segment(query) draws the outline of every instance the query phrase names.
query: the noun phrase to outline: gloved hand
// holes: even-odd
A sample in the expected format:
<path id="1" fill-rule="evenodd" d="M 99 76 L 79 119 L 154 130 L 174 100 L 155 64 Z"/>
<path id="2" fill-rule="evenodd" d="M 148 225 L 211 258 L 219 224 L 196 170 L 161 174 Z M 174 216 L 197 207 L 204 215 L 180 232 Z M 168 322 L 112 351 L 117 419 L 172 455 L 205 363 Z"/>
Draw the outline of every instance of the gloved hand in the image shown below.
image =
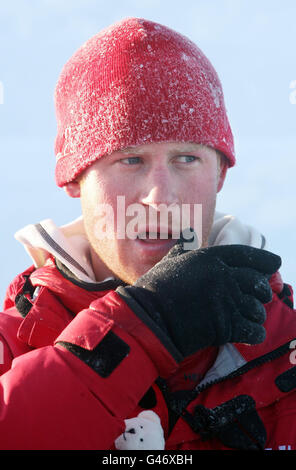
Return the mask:
<path id="1" fill-rule="evenodd" d="M 278 270 L 281 264 L 281 257 L 267 251 L 243 245 L 230 245 L 210 247 L 193 251 L 184 250 L 184 239 L 181 238 L 165 257 L 150 270 L 138 279 L 134 285 L 115 289 L 137 316 L 137 304 L 140 312 L 145 311 L 149 319 L 147 323 L 151 330 L 156 325 L 155 330 L 160 328 L 174 345 L 184 358 L 207 346 L 217 346 L 232 342 L 255 344 L 262 342 L 265 337 L 264 323 L 266 314 L 263 304 L 268 303 L 273 295 L 267 279 Z"/>

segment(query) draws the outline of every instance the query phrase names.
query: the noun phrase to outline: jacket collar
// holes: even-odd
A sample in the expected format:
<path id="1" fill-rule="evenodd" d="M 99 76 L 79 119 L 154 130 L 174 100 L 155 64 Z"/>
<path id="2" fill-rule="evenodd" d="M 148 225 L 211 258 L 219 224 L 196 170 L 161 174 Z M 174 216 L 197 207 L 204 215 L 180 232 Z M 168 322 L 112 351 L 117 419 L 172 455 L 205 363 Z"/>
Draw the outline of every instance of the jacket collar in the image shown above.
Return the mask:
<path id="1" fill-rule="evenodd" d="M 91 302 L 103 296 L 111 290 L 115 289 L 121 281 L 112 280 L 89 284 L 84 285 L 84 281 L 74 282 L 63 275 L 62 271 L 57 268 L 54 258 L 50 257 L 42 268 L 36 269 L 32 267 L 17 277 L 9 290 L 9 294 L 6 300 L 7 307 L 11 307 L 15 300 L 21 296 L 26 305 L 25 311 L 17 333 L 18 338 L 30 346 L 36 348 L 53 344 L 55 339 L 73 318 L 77 313 L 89 306 Z M 31 285 L 30 294 L 25 287 L 28 285 L 29 281 Z"/>

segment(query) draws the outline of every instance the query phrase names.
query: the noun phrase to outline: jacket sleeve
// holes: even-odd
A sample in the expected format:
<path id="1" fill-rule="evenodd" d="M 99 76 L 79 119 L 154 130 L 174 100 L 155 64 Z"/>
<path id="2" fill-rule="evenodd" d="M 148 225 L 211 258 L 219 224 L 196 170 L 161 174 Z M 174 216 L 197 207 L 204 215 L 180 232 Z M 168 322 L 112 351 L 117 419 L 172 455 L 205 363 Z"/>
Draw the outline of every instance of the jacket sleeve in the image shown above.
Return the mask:
<path id="1" fill-rule="evenodd" d="M 112 448 L 114 441 L 124 430 L 124 419 L 131 415 L 140 400 L 159 375 L 160 371 L 156 358 L 168 372 L 176 368 L 176 363 L 146 326 L 141 323 L 125 303 L 114 291 L 97 301 L 88 309 L 81 311 L 62 332 L 53 346 L 45 346 L 25 353 L 14 359 L 10 369 L 3 374 L 0 380 L 0 428 L 1 434 L 0 449 L 98 449 L 106 450 Z M 146 336 L 152 347 L 159 350 L 158 356 L 151 357 L 141 343 L 141 337 Z M 121 323 L 116 322 L 116 318 L 123 318 Z"/>

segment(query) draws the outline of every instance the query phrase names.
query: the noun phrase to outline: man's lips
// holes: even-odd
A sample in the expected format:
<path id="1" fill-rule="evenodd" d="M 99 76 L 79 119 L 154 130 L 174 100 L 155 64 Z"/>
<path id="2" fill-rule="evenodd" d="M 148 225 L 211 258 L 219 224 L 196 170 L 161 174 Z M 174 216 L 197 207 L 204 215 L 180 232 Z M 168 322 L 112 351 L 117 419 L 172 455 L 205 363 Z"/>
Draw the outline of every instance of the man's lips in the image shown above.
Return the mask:
<path id="1" fill-rule="evenodd" d="M 158 238 L 148 238 L 142 239 L 138 237 L 134 241 L 136 250 L 137 250 L 142 258 L 145 257 L 157 256 L 158 258 L 162 258 L 175 244 L 177 240 L 172 238 L 171 236 L 166 235 L 166 238 L 160 238 L 160 234 L 158 232 Z"/>
<path id="2" fill-rule="evenodd" d="M 161 232 L 163 233 L 157 232 L 147 232 L 143 233 L 140 233 L 137 237 L 137 239 L 149 242 L 164 240 L 168 240 L 172 239 L 172 235 L 173 234 L 165 232 L 167 233 Z"/>
<path id="3" fill-rule="evenodd" d="M 152 241 L 155 240 L 167 240 L 172 239 L 172 229 L 168 227 L 143 227 L 143 229 L 139 228 L 138 232 L 137 239 L 142 240 Z"/>

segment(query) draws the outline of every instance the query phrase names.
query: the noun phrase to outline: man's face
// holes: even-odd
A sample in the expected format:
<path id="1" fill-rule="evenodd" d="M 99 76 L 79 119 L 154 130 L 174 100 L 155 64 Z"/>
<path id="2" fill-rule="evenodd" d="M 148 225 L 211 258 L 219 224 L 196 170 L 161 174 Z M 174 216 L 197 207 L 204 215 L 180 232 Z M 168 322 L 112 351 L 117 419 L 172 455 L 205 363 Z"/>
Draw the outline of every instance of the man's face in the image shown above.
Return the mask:
<path id="1" fill-rule="evenodd" d="M 217 193 L 222 187 L 226 171 L 226 165 L 222 163 L 213 149 L 193 143 L 153 143 L 126 149 L 101 158 L 84 171 L 78 182 L 69 185 L 68 194 L 73 195 L 73 188 L 76 184 L 76 197 L 80 195 L 85 228 L 91 247 L 91 260 L 98 282 L 107 276 L 114 275 L 129 284 L 133 283 L 159 261 L 176 242 L 176 238 L 172 239 L 170 233 L 175 223 L 173 216 L 167 218 L 167 222 L 160 221 L 159 207 L 174 207 L 181 209 L 182 205 L 190 204 L 190 223 L 193 228 L 194 204 L 202 204 L 202 246 L 206 246 L 213 220 Z M 119 238 L 116 230 L 119 221 L 127 226 L 135 218 L 135 214 L 126 210 L 135 203 L 144 215 L 135 229 L 140 237 L 134 238 L 124 235 Z M 108 205 L 114 216 L 114 224 L 110 224 L 108 239 L 97 235 L 102 205 Z M 117 210 L 118 196 L 123 196 L 125 214 Z M 166 231 L 169 235 L 167 239 L 163 239 L 161 233 Z M 152 233 L 158 232 L 157 239 Z"/>

